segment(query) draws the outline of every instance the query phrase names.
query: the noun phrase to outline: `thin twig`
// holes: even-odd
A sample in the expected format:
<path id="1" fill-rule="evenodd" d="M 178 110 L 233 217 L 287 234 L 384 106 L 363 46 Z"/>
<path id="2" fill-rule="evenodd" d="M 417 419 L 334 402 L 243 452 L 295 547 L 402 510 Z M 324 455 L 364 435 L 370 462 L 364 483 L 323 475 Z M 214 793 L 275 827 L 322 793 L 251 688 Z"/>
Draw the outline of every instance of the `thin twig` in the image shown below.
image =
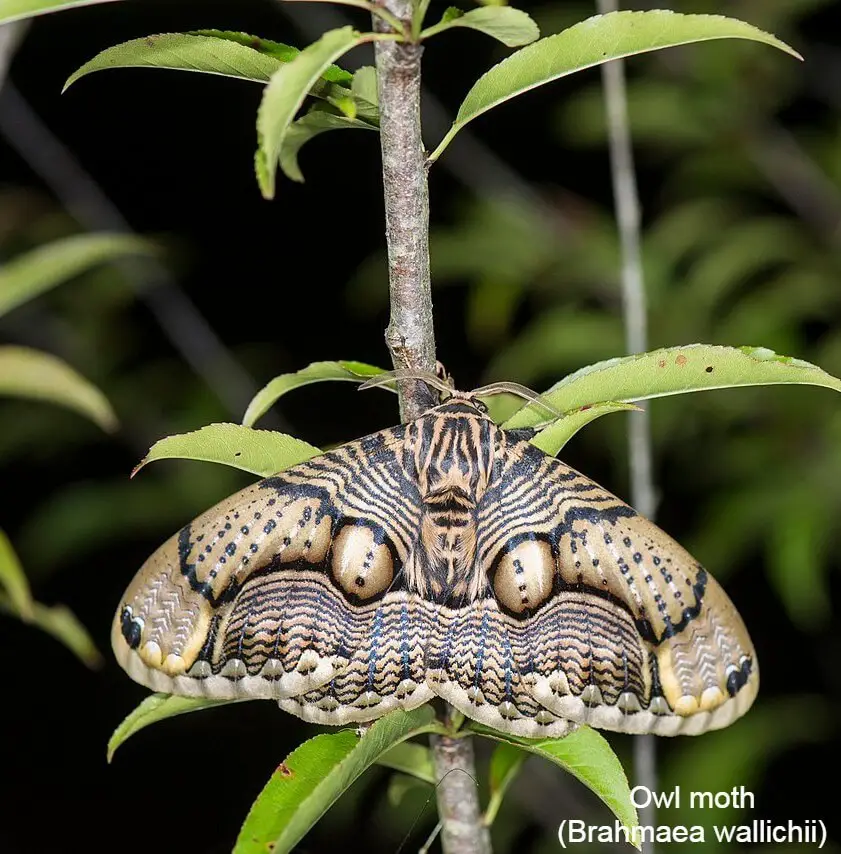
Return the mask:
<path id="1" fill-rule="evenodd" d="M 428 854 L 429 850 L 442 829 L 442 825 L 440 820 L 433 829 L 425 842 L 418 851 L 418 854 Z"/>
<path id="2" fill-rule="evenodd" d="M 617 225 L 619 230 L 622 260 L 621 280 L 626 341 L 626 348 L 629 353 L 644 352 L 647 348 L 646 300 L 641 251 L 640 211 L 629 126 L 624 68 L 622 59 L 602 64 L 603 87 L 608 121 L 610 157 Z M 651 429 L 648 409 L 638 413 L 629 413 L 628 434 L 632 505 L 643 515 L 652 519 L 657 508 L 653 477 Z M 649 735 L 636 738 L 634 742 L 634 774 L 637 784 L 655 790 L 657 781 L 655 737 Z M 619 10 L 617 0 L 597 0 L 598 12 L 603 14 Z M 653 825 L 656 819 L 653 806 L 641 809 L 641 824 Z M 643 854 L 653 854 L 653 843 L 643 842 Z"/>

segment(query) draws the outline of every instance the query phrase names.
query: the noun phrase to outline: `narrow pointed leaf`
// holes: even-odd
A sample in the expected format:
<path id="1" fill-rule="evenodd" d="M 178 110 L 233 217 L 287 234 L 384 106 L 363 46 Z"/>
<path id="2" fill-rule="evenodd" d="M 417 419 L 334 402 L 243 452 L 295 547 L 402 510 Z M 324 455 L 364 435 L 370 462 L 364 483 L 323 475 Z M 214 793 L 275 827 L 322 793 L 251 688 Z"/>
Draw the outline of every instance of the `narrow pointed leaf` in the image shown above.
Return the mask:
<path id="1" fill-rule="evenodd" d="M 337 380 L 361 383 L 372 377 L 385 373 L 383 369 L 360 362 L 343 360 L 339 361 L 327 361 L 313 363 L 297 372 L 278 375 L 256 394 L 250 403 L 243 418 L 243 425 L 251 427 L 284 395 L 294 389 L 317 382 Z"/>
<path id="2" fill-rule="evenodd" d="M 144 699 L 138 707 L 128 715 L 124 721 L 118 726 L 109 740 L 107 748 L 107 759 L 110 763 L 117 749 L 129 738 L 150 725 L 162 720 L 190 712 L 241 701 L 242 700 L 214 700 L 197 697 L 185 697 L 156 693 Z"/>
<path id="3" fill-rule="evenodd" d="M 554 457 L 578 431 L 592 421 L 608 413 L 639 409 L 632 404 L 609 401 L 604 403 L 585 406 L 565 413 L 562 418 L 555 420 L 533 437 L 529 442 Z"/>
<path id="4" fill-rule="evenodd" d="M 631 801 L 627 778 L 619 760 L 604 737 L 589 727 L 581 726 L 564 738 L 535 740 L 506 735 L 477 723 L 471 723 L 469 728 L 479 735 L 514 746 L 547 759 L 572 774 L 599 797 L 625 826 L 632 827 L 638 823 L 636 811 Z"/>
<path id="5" fill-rule="evenodd" d="M 11 609 L 20 617 L 25 620 L 32 619 L 34 605 L 29 585 L 18 557 L 10 541 L 5 533 L 0 529 L 0 589 L 5 590 Z"/>
<path id="6" fill-rule="evenodd" d="M 333 62 L 361 41 L 361 35 L 350 26 L 327 32 L 317 41 L 305 49 L 292 61 L 283 65 L 272 76 L 264 92 L 257 119 L 258 142 L 257 159 L 257 174 L 263 196 L 268 199 L 274 198 L 276 170 L 284 139 L 295 116 L 310 89 Z"/>
<path id="7" fill-rule="evenodd" d="M 480 31 L 498 40 L 510 48 L 529 44 L 539 38 L 540 32 L 537 24 L 528 14 L 521 10 L 506 6 L 487 6 L 461 13 L 457 10 L 453 10 L 456 14 L 445 14 L 441 22 L 429 28 L 421 33 L 422 38 L 428 38 L 449 28 L 464 27 Z"/>
<path id="8" fill-rule="evenodd" d="M 462 102 L 453 125 L 429 160 L 437 159 L 458 131 L 468 123 L 490 109 L 518 95 L 567 75 L 611 60 L 658 49 L 714 39 L 735 38 L 751 40 L 771 45 L 799 58 L 793 49 L 772 35 L 739 20 L 713 15 L 686 15 L 663 10 L 641 12 L 625 11 L 594 16 L 558 34 L 541 39 L 518 51 L 492 68 L 477 81 Z"/>
<path id="9" fill-rule="evenodd" d="M 129 255 L 153 255 L 158 252 L 152 243 L 132 235 L 114 234 L 83 234 L 60 239 L 20 255 L 5 263 L 0 270 L 0 317 L 18 306 L 39 295 L 99 264 Z"/>
<path id="10" fill-rule="evenodd" d="M 303 182 L 304 178 L 298 163 L 298 154 L 303 145 L 312 139 L 328 131 L 335 130 L 359 129 L 376 131 L 378 129 L 364 121 L 320 110 L 314 110 L 293 123 L 284 138 L 279 156 L 279 162 L 282 170 L 291 180 Z"/>
<path id="11" fill-rule="evenodd" d="M 0 24 L 65 10 L 77 7 L 113 2 L 117 0 L 0 0 Z"/>
<path id="12" fill-rule="evenodd" d="M 697 391 L 744 386 L 784 384 L 808 384 L 841 391 L 841 381 L 814 365 L 798 359 L 778 355 L 767 348 L 747 347 L 738 348 L 698 344 L 682 347 L 665 348 L 647 353 L 608 360 L 588 366 L 566 377 L 542 395 L 547 401 L 562 411 L 609 401 L 629 402 Z M 545 420 L 545 412 L 529 403 L 503 424 L 508 429 L 533 425 Z"/>
<path id="13" fill-rule="evenodd" d="M 233 41 L 207 36 L 182 33 L 163 33 L 136 39 L 107 48 L 85 63 L 70 76 L 63 87 L 63 92 L 81 78 L 98 71 L 121 68 L 153 68 L 199 72 L 237 78 L 250 81 L 267 82 L 275 71 L 285 63 L 274 55 L 261 52 Z M 297 51 L 291 50 L 289 59 L 293 58 Z"/>
<path id="14" fill-rule="evenodd" d="M 102 664 L 102 657 L 87 631 L 71 611 L 63 605 L 46 606 L 36 601 L 32 603 L 31 614 L 23 619 L 28 625 L 37 627 L 57 640 L 70 650 L 82 663 L 91 668 L 99 668 Z M 4 613 L 17 617 L 22 617 L 6 595 L 0 591 L 0 613 Z"/>
<path id="15" fill-rule="evenodd" d="M 275 72 L 301 54 L 299 49 L 281 43 L 239 32 L 211 30 L 199 30 L 185 33 L 162 33 L 136 39 L 107 48 L 83 65 L 66 80 L 64 90 L 81 78 L 97 71 L 119 68 L 155 68 L 206 73 L 266 84 Z M 349 83 L 353 79 L 351 73 L 329 64 L 313 83 Z"/>
<path id="16" fill-rule="evenodd" d="M 320 454 L 320 449 L 294 437 L 278 432 L 254 429 L 240 425 L 227 423 L 210 424 L 194 432 L 168 436 L 155 443 L 149 452 L 133 471 L 132 475 L 151 462 L 163 459 L 187 459 L 220 463 L 265 477 L 297 464 Z"/>
<path id="17" fill-rule="evenodd" d="M 390 749 L 377 760 L 377 764 L 387 767 L 431 784 L 436 784 L 436 774 L 430 749 L 422 744 L 405 742 Z"/>
<path id="18" fill-rule="evenodd" d="M 99 390 L 64 362 L 52 355 L 28 348 L 15 346 L 2 346 L 0 350 L 0 397 L 5 395 L 40 400 L 64 406 L 88 417 L 106 431 L 116 428 L 116 418 L 109 403 Z"/>
<path id="19" fill-rule="evenodd" d="M 495 748 L 491 759 L 489 784 L 490 794 L 488 806 L 485 812 L 485 823 L 489 826 L 493 824 L 509 787 L 519 773 L 527 757 L 527 752 L 518 747 L 508 743 L 502 742 Z"/>
<path id="20" fill-rule="evenodd" d="M 252 806 L 241 831 L 233 854 L 265 854 L 266 850 L 278 854 L 287 854 L 352 783 L 388 751 L 410 737 L 439 730 L 431 706 L 425 705 L 411 712 L 395 711 L 378 720 L 359 737 L 353 729 L 319 735 L 301 745 L 282 762 Z"/>

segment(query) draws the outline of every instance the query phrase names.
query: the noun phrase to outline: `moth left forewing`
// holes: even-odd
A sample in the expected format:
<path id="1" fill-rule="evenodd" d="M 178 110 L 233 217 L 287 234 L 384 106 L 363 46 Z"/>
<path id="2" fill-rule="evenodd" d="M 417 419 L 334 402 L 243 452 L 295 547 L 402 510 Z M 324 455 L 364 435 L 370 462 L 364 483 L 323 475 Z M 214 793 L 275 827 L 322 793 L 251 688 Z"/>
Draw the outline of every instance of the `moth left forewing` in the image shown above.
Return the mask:
<path id="1" fill-rule="evenodd" d="M 148 559 L 127 590 L 114 621 L 112 639 L 117 658 L 133 678 L 156 690 L 190 696 L 275 698 L 310 689 L 333 677 L 343 665 L 341 656 L 319 637 L 317 618 L 306 600 L 290 595 L 293 584 L 308 574 L 318 577 L 330 544 L 331 519 L 317 498 L 284 488 L 269 479 L 246 489 L 217 505 L 181 530 Z M 291 573 L 266 574 L 267 566 L 274 562 L 279 569 L 284 565 L 296 567 Z M 273 647 L 282 648 L 282 664 L 268 655 Z"/>
<path id="2" fill-rule="evenodd" d="M 401 481 L 397 459 L 403 428 L 372 435 L 257 483 L 217 505 L 177 533 L 144 564 L 127 591 L 116 616 L 112 636 L 117 659 L 135 680 L 165 693 L 216 698 L 273 698 L 283 702 L 299 696 L 307 699 L 284 705 L 307 719 L 333 723 L 376 718 L 392 707 L 419 705 L 431 696 L 423 680 L 421 620 L 399 585 L 401 568 L 410 547 L 413 507 L 411 492 Z"/>
<path id="3" fill-rule="evenodd" d="M 533 698 L 557 716 L 603 728 L 635 733 L 692 734 L 727 725 L 749 708 L 758 687 L 757 659 L 743 622 L 723 590 L 688 553 L 660 529 L 592 481 L 521 441 L 509 448 L 506 466 L 482 513 L 483 554 L 494 595 L 509 618 L 531 628 L 534 653 L 531 662 L 520 666 L 530 675 Z"/>

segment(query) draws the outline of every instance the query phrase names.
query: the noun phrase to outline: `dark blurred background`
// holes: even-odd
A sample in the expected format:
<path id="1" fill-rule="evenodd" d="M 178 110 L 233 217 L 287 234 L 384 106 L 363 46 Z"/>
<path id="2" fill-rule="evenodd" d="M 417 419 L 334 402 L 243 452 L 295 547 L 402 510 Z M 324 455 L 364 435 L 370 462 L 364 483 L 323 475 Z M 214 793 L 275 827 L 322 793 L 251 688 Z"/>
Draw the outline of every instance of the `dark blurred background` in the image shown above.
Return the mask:
<path id="1" fill-rule="evenodd" d="M 99 267 L 0 319 L 0 342 L 40 347 L 62 357 L 101 387 L 115 406 L 122 426 L 110 437 L 66 410 L 11 399 L 0 401 L 1 516 L 40 601 L 67 604 L 88 628 L 106 660 L 100 670 L 87 669 L 50 637 L 9 618 L 0 618 L 2 665 L 0 752 L 0 852 L 227 852 L 250 803 L 285 754 L 315 730 L 265 702 L 198 712 L 154 726 L 127 743 L 107 766 L 104 747 L 115 726 L 147 695 L 113 663 L 108 637 L 112 613 L 126 584 L 148 554 L 184 522 L 253 478 L 210 463 L 159 462 L 129 482 L 128 473 L 155 439 L 217 421 L 239 421 L 253 392 L 275 375 L 324 359 L 359 359 L 388 367 L 383 335 L 387 314 L 378 141 L 373 134 L 326 134 L 302 151 L 304 186 L 281 180 L 275 202 L 261 200 L 252 172 L 259 85 L 203 75 L 140 69 L 99 73 L 60 94 L 65 77 L 104 47 L 147 34 L 205 28 L 240 30 L 302 47 L 345 15 L 364 26 L 359 10 L 267 0 L 143 0 L 81 9 L 34 20 L 16 54 L 0 102 L 0 258 L 82 230 L 92 193 L 102 192 L 134 229 L 163 245 L 166 277 Z M 674 0 L 671 9 L 732 15 L 776 33 L 806 56 L 803 65 L 760 44 L 714 42 L 632 59 L 628 64 L 630 105 L 645 224 L 645 255 L 652 347 L 700 342 L 771 347 L 841 374 L 841 8 L 836 0 Z M 839 713 L 838 516 L 841 509 L 841 402 L 830 390 L 803 387 L 771 387 L 667 398 L 652 404 L 660 522 L 724 583 L 750 629 L 762 667 L 762 690 L 753 711 L 731 728 L 696 739 L 659 740 L 661 787 L 719 791 L 742 785 L 757 794 L 755 811 L 663 811 L 662 824 L 696 824 L 823 819 L 835 835 Z M 463 389 L 496 379 L 515 379 L 539 390 L 584 364 L 623 353 L 620 290 L 599 72 L 594 70 L 537 90 L 485 116 L 459 136 L 431 173 L 434 293 L 439 356 Z M 436 820 L 427 789 L 403 790 L 380 768 L 365 776 L 300 845 L 300 851 L 322 852 L 349 841 L 373 853 L 418 849 Z M 558 822 L 569 816 L 608 820 L 596 797 L 559 770 L 532 760 L 510 794 L 493 830 L 498 852 L 556 852 Z M 285 397 L 262 423 L 321 445 L 352 438 L 398 420 L 393 397 L 341 383 L 310 386 Z M 433 147 L 473 80 L 507 51 L 476 32 L 456 31 L 431 42 L 426 51 L 426 144 Z M 628 498 L 625 416 L 614 415 L 587 428 L 563 451 L 566 461 Z M 593 13 L 589 3 L 557 1 L 529 8 L 547 35 Z M 629 739 L 610 737 L 631 772 Z M 346 58 L 348 68 L 372 61 L 360 49 Z M 754 850 L 805 851 L 813 846 L 775 845 Z M 730 850 L 710 841 L 694 850 Z"/>

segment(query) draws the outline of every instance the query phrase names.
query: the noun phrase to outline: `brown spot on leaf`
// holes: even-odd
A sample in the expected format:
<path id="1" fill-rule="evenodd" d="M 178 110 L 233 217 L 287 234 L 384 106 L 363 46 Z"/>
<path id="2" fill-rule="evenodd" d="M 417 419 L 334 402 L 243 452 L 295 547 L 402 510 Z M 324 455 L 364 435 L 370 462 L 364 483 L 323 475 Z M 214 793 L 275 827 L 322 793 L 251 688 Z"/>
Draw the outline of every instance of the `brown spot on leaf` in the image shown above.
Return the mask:
<path id="1" fill-rule="evenodd" d="M 278 766 L 277 770 L 281 775 L 287 778 L 290 778 L 294 776 L 294 771 L 287 766 L 285 762 L 283 762 Z"/>
<path id="2" fill-rule="evenodd" d="M 665 368 L 667 363 L 665 359 L 661 359 L 659 360 L 658 361 L 658 367 L 663 368 Z"/>
<path id="3" fill-rule="evenodd" d="M 704 370 L 708 373 L 712 373 L 714 369 L 713 366 L 707 366 Z"/>
<path id="4" fill-rule="evenodd" d="M 688 360 L 686 356 L 681 354 L 676 357 L 675 362 L 677 366 L 682 367 L 686 365 Z"/>

